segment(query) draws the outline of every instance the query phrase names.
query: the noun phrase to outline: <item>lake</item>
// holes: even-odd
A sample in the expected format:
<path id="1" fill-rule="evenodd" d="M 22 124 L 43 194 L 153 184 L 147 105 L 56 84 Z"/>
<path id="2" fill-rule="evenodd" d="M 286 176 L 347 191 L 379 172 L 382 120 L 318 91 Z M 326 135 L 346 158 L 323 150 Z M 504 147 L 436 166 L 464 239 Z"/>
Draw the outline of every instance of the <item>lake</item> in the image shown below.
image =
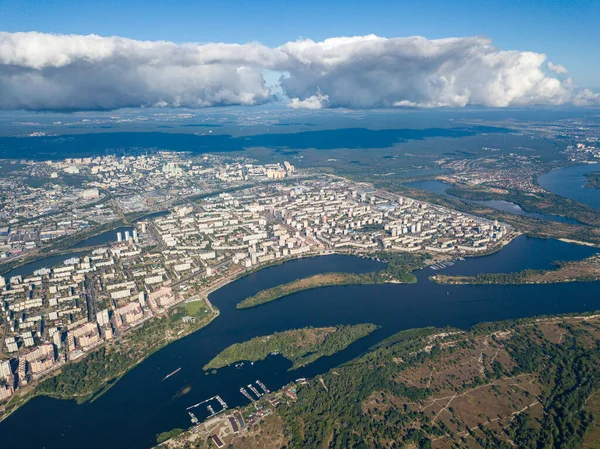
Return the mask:
<path id="1" fill-rule="evenodd" d="M 600 210 L 600 190 L 593 188 L 585 187 L 586 181 L 585 175 L 592 172 L 600 172 L 600 164 L 584 164 L 558 169 L 541 175 L 538 179 L 539 185 L 550 192 L 563 196 L 590 206 Z"/>
<path id="2" fill-rule="evenodd" d="M 429 180 L 427 181 L 420 181 L 406 184 L 406 186 L 428 191 L 440 195 L 446 195 L 452 197 L 461 199 L 463 201 L 474 204 L 480 204 L 500 211 L 542 220 L 547 220 L 575 224 L 579 224 L 576 220 L 556 215 L 545 214 L 525 211 L 518 205 L 514 203 L 502 200 L 471 200 L 458 197 L 447 193 L 447 189 L 451 188 L 451 185 L 437 180 Z"/>
<path id="3" fill-rule="evenodd" d="M 392 284 L 329 287 L 303 292 L 254 308 L 239 310 L 234 307 L 238 302 L 263 289 L 313 274 L 334 271 L 365 272 L 383 269 L 385 264 L 368 259 L 336 255 L 295 260 L 257 272 L 225 286 L 210 295 L 210 299 L 222 314 L 207 327 L 168 346 L 150 357 L 123 377 L 115 386 L 93 403 L 78 405 L 73 401 L 61 401 L 43 397 L 35 398 L 0 424 L 0 440 L 6 447 L 60 449 L 148 448 L 154 445 L 157 434 L 178 427 L 187 428 L 190 424 L 186 408 L 218 393 L 231 407 L 247 404 L 247 400 L 239 391 L 240 387 L 261 379 L 272 391 L 299 377 L 312 377 L 359 355 L 375 343 L 400 330 L 429 326 L 450 326 L 466 329 L 480 322 L 511 319 L 547 314 L 600 310 L 600 282 L 545 285 L 502 286 L 498 285 L 451 286 L 434 284 L 427 277 L 438 272 L 470 274 L 481 272 L 516 271 L 526 268 L 549 268 L 553 260 L 575 260 L 594 254 L 598 249 L 551 240 L 534 239 L 521 236 L 497 253 L 478 258 L 468 258 L 444 270 L 433 271 L 427 268 L 416 273 L 419 283 L 410 285 Z M 226 367 L 213 374 L 204 374 L 202 367 L 225 347 L 257 336 L 299 327 L 373 322 L 382 328 L 332 357 L 325 357 L 302 369 L 288 372 L 291 363 L 277 355 L 252 365 L 247 363 L 240 369 Z M 203 420 L 208 413 L 200 407 L 193 412 Z M 192 388 L 188 394 L 177 398 L 177 393 L 186 387 Z M 178 367 L 182 370 L 165 381 L 161 380 Z"/>

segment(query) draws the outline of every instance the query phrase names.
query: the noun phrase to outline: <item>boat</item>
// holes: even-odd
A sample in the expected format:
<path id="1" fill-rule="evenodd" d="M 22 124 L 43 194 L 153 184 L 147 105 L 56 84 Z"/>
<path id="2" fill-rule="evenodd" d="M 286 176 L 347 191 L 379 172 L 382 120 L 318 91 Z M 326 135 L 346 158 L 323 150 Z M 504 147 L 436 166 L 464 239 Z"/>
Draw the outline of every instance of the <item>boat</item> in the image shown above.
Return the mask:
<path id="1" fill-rule="evenodd" d="M 180 368 L 178 368 L 163 378 L 162 381 L 166 380 L 167 379 L 177 373 L 181 370 L 181 366 Z"/>
<path id="2" fill-rule="evenodd" d="M 188 412 L 191 418 L 191 423 L 195 425 L 199 423 L 199 421 L 195 415 L 191 412 Z"/>

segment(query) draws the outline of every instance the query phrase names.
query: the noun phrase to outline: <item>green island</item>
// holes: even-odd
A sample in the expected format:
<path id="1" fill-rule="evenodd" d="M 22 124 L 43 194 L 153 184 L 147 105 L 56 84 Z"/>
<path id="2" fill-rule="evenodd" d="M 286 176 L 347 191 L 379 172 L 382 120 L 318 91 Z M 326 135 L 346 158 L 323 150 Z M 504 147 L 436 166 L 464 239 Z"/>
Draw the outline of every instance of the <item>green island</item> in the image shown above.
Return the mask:
<path id="1" fill-rule="evenodd" d="M 359 324 L 357 325 L 342 325 L 334 327 L 314 328 L 310 327 L 285 331 L 262 337 L 256 337 L 248 341 L 229 346 L 204 366 L 204 370 L 216 369 L 243 361 L 256 361 L 263 360 L 272 353 L 279 353 L 284 357 L 293 362 L 292 370 L 307 365 L 324 356 L 329 356 L 343 350 L 355 341 L 368 335 L 378 328 L 373 324 Z"/>
<path id="2" fill-rule="evenodd" d="M 586 175 L 586 186 L 589 187 L 593 188 L 600 189 L 600 172 L 592 172 L 587 174 Z"/>
<path id="3" fill-rule="evenodd" d="M 587 282 L 600 280 L 600 255 L 595 255 L 579 261 L 566 262 L 562 261 L 554 262 L 555 270 L 534 270 L 530 269 L 511 273 L 481 273 L 474 276 L 459 276 L 437 275 L 431 277 L 430 279 L 441 284 L 532 284 L 570 282 Z"/>
<path id="4" fill-rule="evenodd" d="M 364 355 L 313 379 L 290 384 L 260 400 L 263 417 L 239 434 L 224 433 L 224 443 L 232 449 L 326 448 L 473 448 L 594 448 L 600 438 L 600 344 L 600 315 L 586 314 L 556 317 L 541 317 L 510 321 L 480 324 L 467 331 L 428 328 L 405 331 L 386 339 L 386 344 L 375 346 Z M 210 427 L 202 425 L 163 444 L 160 448 L 202 449 L 211 447 L 212 443 L 207 437 L 228 426 L 224 416 L 221 423 L 212 421 Z M 234 411 L 247 419 L 257 414 L 252 404 Z"/>
<path id="5" fill-rule="evenodd" d="M 394 253 L 381 251 L 374 254 L 374 258 L 385 261 L 388 265 L 386 269 L 379 272 L 361 273 L 323 273 L 304 278 L 263 290 L 237 304 L 238 309 L 250 308 L 273 301 L 297 292 L 323 287 L 364 284 L 389 283 L 417 283 L 416 277 L 410 271 L 423 267 L 425 261 L 429 256 L 425 254 L 418 254 L 398 252 Z"/>

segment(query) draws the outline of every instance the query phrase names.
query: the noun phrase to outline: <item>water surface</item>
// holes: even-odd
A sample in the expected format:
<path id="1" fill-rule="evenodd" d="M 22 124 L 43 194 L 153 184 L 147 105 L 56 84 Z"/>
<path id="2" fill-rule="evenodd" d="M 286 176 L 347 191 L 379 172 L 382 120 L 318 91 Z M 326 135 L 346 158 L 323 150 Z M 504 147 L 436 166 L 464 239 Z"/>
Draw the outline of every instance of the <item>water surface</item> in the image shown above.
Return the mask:
<path id="1" fill-rule="evenodd" d="M 600 210 L 600 190 L 595 188 L 586 187 L 586 174 L 600 171 L 600 164 L 585 164 L 583 165 L 577 165 L 555 170 L 541 175 L 538 179 L 539 185 L 550 192 L 566 197 Z"/>

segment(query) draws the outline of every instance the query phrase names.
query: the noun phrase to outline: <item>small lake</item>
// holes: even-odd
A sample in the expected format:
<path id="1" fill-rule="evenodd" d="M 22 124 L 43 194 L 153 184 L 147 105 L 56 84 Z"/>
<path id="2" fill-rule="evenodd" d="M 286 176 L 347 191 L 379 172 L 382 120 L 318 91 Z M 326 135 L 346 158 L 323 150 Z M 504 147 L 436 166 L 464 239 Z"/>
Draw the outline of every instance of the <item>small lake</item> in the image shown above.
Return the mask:
<path id="1" fill-rule="evenodd" d="M 585 187 L 586 181 L 586 174 L 600 171 L 600 164 L 583 164 L 555 170 L 541 175 L 538 179 L 539 185 L 550 192 L 563 196 L 590 206 L 600 210 L 600 190 L 595 188 Z"/>
<path id="2" fill-rule="evenodd" d="M 240 310 L 234 308 L 238 302 L 263 289 L 317 273 L 340 271 L 359 273 L 384 269 L 384 264 L 368 259 L 346 256 L 333 255 L 295 260 L 257 272 L 225 286 L 210 295 L 210 299 L 222 314 L 207 327 L 160 350 L 124 376 L 115 386 L 93 403 L 78 405 L 73 401 L 61 401 L 43 397 L 35 398 L 0 424 L 0 440 L 5 446 L 23 449 L 106 449 L 145 449 L 154 445 L 157 434 L 177 427 L 188 428 L 190 423 L 186 407 L 218 394 L 232 407 L 248 403 L 238 389 L 260 379 L 272 391 L 299 377 L 312 377 L 364 353 L 370 346 L 401 330 L 429 326 L 450 326 L 466 329 L 480 322 L 511 319 L 547 314 L 600 310 L 600 282 L 510 286 L 493 285 L 449 286 L 435 284 L 427 278 L 436 272 L 428 268 L 417 272 L 418 283 L 409 285 L 391 284 L 328 287 L 298 293 L 255 308 Z M 252 365 L 246 363 L 241 369 L 226 367 L 213 374 L 205 374 L 201 367 L 228 345 L 295 327 L 366 323 L 376 323 L 381 328 L 332 357 L 325 357 L 306 367 L 295 371 L 286 371 L 292 364 L 278 355 Z M 480 258 L 468 258 L 440 272 L 462 274 L 485 272 L 516 271 L 526 268 L 548 268 L 554 260 L 581 259 L 595 253 L 598 249 L 550 240 L 542 240 L 520 236 L 499 252 Z M 199 419 L 204 419 L 208 412 L 200 407 L 193 410 Z M 161 379 L 178 368 L 182 370 L 165 381 Z M 177 396 L 184 387 L 191 389 L 187 395 Z"/>
<path id="3" fill-rule="evenodd" d="M 447 193 L 447 190 L 453 186 L 438 180 L 430 180 L 404 184 L 407 186 L 428 191 L 440 195 L 446 195 L 452 197 L 462 199 L 460 200 L 474 204 L 480 204 L 500 211 L 542 220 L 547 220 L 573 224 L 579 224 L 576 220 L 556 215 L 544 214 L 525 211 L 518 205 L 511 202 L 500 200 L 470 200 L 458 197 Z"/>

